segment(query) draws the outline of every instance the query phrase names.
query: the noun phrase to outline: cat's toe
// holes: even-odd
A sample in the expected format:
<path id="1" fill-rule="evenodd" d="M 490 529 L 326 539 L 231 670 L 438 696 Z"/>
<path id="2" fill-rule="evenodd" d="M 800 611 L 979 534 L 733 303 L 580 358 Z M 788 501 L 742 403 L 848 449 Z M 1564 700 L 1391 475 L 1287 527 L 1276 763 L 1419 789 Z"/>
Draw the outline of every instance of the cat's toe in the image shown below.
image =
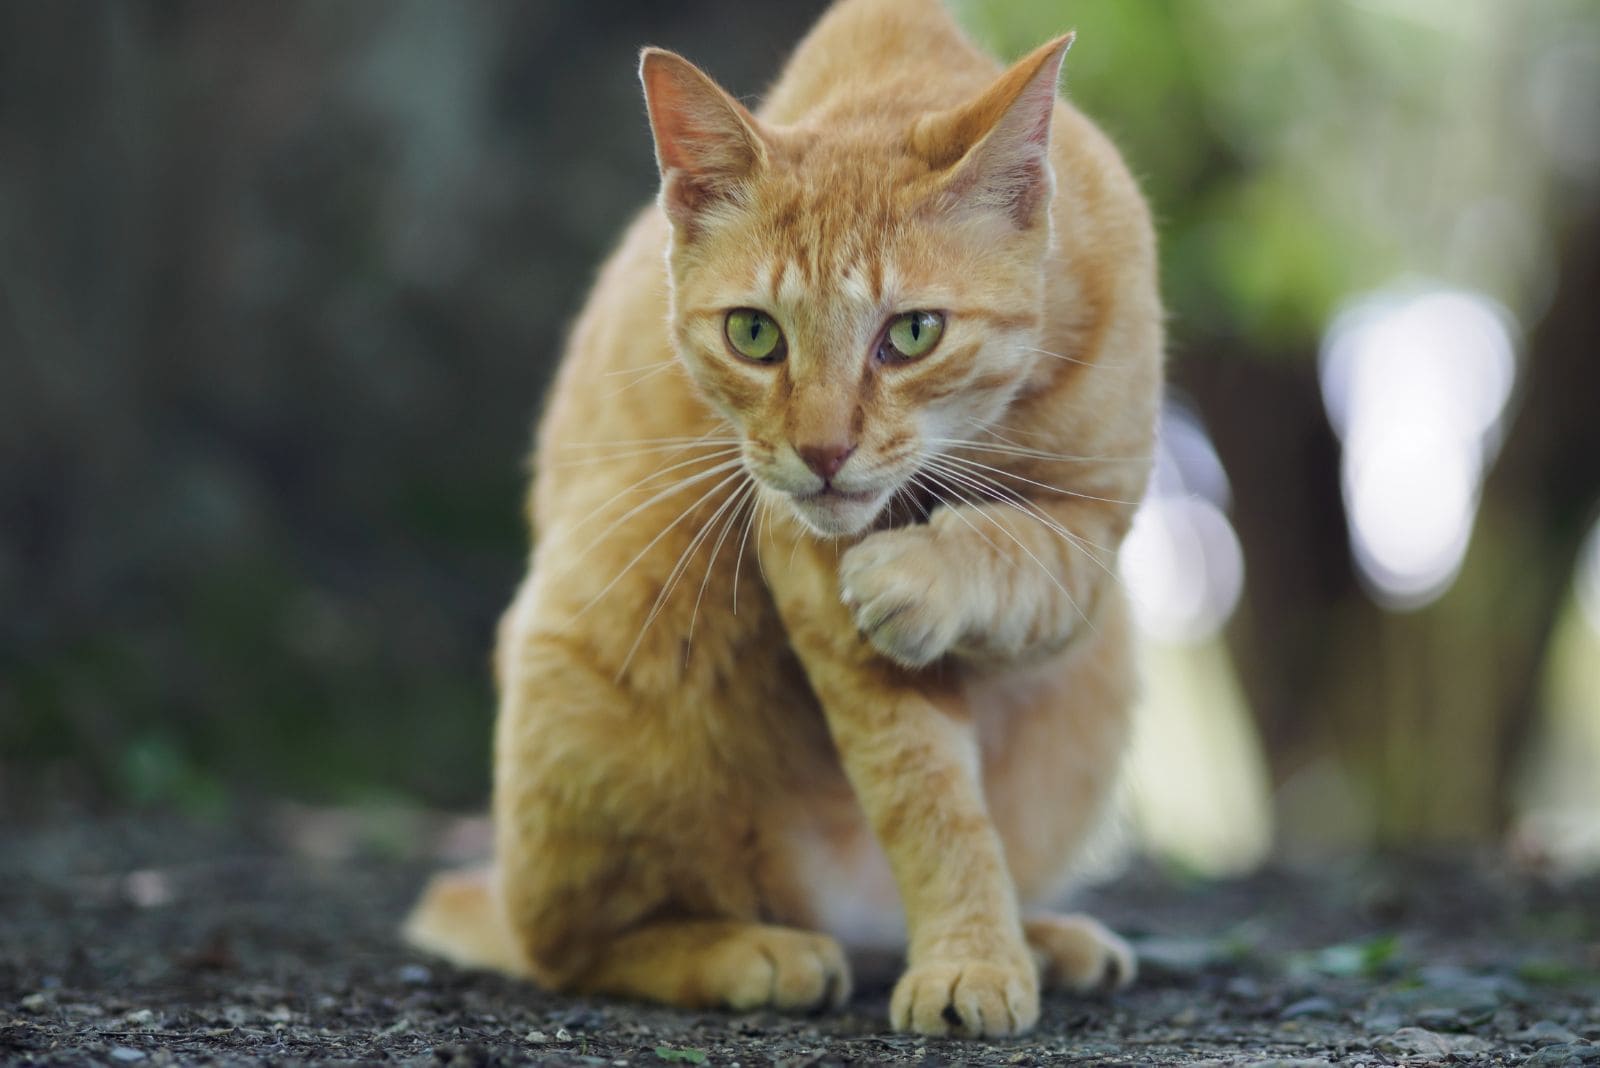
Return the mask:
<path id="1" fill-rule="evenodd" d="M 1041 976 L 1047 984 L 1079 993 L 1122 989 L 1133 981 L 1137 973 L 1137 958 L 1127 942 L 1091 917 L 1080 914 L 1062 916 L 1046 914 L 1029 919 L 1024 925 L 1027 940 L 1040 965 Z"/>
<path id="2" fill-rule="evenodd" d="M 721 949 L 712 963 L 709 982 L 721 995 L 716 1000 L 737 1012 L 769 1007 L 786 1011 L 808 1011 L 843 1005 L 851 993 L 851 979 L 847 961 L 839 943 L 827 936 L 804 931 L 768 927 L 752 929 Z"/>
<path id="3" fill-rule="evenodd" d="M 860 633 L 883 655 L 906 666 L 921 667 L 947 654 L 959 636 L 959 618 L 947 603 L 949 575 L 941 575 L 920 531 L 900 530 L 872 536 L 847 552 L 840 566 L 840 595 Z"/>
<path id="4" fill-rule="evenodd" d="M 912 966 L 899 981 L 891 998 L 890 1021 L 896 1031 L 930 1035 L 957 1035 L 970 1038 L 1001 1037 L 1024 1033 L 1033 1027 L 1039 1015 L 1039 996 L 1036 980 L 1028 969 L 984 961 L 936 961 Z"/>

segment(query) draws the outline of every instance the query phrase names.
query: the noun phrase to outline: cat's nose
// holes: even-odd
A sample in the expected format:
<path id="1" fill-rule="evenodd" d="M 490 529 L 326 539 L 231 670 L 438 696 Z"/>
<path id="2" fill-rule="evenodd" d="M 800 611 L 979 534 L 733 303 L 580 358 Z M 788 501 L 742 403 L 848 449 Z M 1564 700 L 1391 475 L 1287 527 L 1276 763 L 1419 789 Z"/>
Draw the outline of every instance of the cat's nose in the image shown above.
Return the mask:
<path id="1" fill-rule="evenodd" d="M 808 444 L 796 446 L 796 451 L 809 468 L 825 480 L 830 480 L 835 476 L 855 450 L 855 446 L 850 444 Z"/>

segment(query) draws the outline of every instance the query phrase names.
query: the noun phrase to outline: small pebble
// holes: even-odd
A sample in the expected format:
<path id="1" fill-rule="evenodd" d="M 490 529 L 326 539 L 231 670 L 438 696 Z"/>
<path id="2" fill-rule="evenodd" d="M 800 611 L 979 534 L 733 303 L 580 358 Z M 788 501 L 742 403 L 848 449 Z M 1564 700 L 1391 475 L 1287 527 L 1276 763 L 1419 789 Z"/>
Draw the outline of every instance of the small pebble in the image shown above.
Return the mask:
<path id="1" fill-rule="evenodd" d="M 1551 1019 L 1536 1021 L 1528 1027 L 1507 1037 L 1517 1041 L 1528 1042 L 1542 1046 L 1558 1044 L 1570 1045 L 1579 1042 L 1579 1036 Z"/>
<path id="2" fill-rule="evenodd" d="M 541 1044 L 548 1041 L 548 1036 L 543 1032 L 538 1030 L 529 1031 L 523 1040 L 531 1044 Z"/>
<path id="3" fill-rule="evenodd" d="M 1405 1027 L 1377 1040 L 1374 1044 L 1378 1049 L 1386 1052 L 1443 1058 L 1449 1056 L 1453 1048 L 1451 1042 L 1444 1036 L 1420 1027 Z"/>
<path id="4" fill-rule="evenodd" d="M 1260 983 L 1251 978 L 1242 976 L 1230 979 L 1225 985 L 1225 991 L 1229 996 L 1245 1000 L 1257 1000 L 1263 997 L 1263 991 Z"/>
<path id="5" fill-rule="evenodd" d="M 144 1060 L 147 1055 L 141 1050 L 123 1046 L 118 1046 L 111 1050 L 109 1056 L 114 1060 L 121 1062 L 134 1062 Z"/>
<path id="6" fill-rule="evenodd" d="M 1190 938 L 1172 938 L 1160 937 L 1141 940 L 1137 946 L 1141 974 L 1159 978 L 1180 978 L 1196 975 L 1208 969 L 1228 962 L 1232 958 L 1226 948 L 1216 941 Z"/>
<path id="7" fill-rule="evenodd" d="M 1312 996 L 1297 1001 L 1285 1007 L 1279 1015 L 1284 1019 L 1294 1019 L 1313 1016 L 1320 1017 L 1330 1017 L 1337 1014 L 1337 1007 L 1330 999 L 1320 996 Z"/>
<path id="8" fill-rule="evenodd" d="M 557 1030 L 555 1036 L 556 1040 L 560 1042 L 569 1042 L 573 1039 L 571 1035 L 564 1027 Z"/>
<path id="9" fill-rule="evenodd" d="M 24 996 L 19 1002 L 21 1009 L 30 1012 L 41 1012 L 48 1006 L 49 1000 L 46 995 L 38 992 Z"/>
<path id="10" fill-rule="evenodd" d="M 1583 1043 L 1547 1045 L 1533 1054 L 1523 1062 L 1524 1068 L 1589 1068 L 1600 1065 L 1600 1046 Z"/>
<path id="11" fill-rule="evenodd" d="M 1376 1013 L 1365 1018 L 1364 1025 L 1370 1033 L 1386 1033 L 1396 1031 L 1401 1025 L 1401 1018 L 1397 1013 L 1384 1011 Z"/>
<path id="12" fill-rule="evenodd" d="M 397 973 L 399 980 L 404 983 L 411 985 L 424 985 L 430 983 L 433 977 L 430 969 L 420 964 L 413 963 L 402 966 Z"/>

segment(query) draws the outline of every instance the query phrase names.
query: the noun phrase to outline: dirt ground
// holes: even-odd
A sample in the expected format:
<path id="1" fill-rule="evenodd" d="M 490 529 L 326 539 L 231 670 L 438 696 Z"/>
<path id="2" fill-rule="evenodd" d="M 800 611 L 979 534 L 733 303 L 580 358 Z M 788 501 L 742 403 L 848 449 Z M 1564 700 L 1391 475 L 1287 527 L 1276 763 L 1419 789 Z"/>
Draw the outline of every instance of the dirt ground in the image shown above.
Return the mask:
<path id="1" fill-rule="evenodd" d="M 394 930 L 429 866 L 411 839 L 438 833 L 413 821 L 373 832 L 296 816 L 223 826 L 150 819 L 56 821 L 45 827 L 0 829 L 0 1063 L 32 1065 L 296 1064 L 394 1061 L 416 1065 L 728 1065 L 1349 1064 L 1600 1065 L 1600 881 L 1560 881 L 1464 858 L 1271 870 L 1240 881 L 1203 882 L 1142 868 L 1083 895 L 1083 904 L 1134 939 L 1144 956 L 1137 987 L 1109 999 L 1048 998 L 1037 1032 L 1010 1043 L 974 1043 L 895 1036 L 884 1025 L 892 963 L 869 968 L 847 1013 L 813 1018 L 678 1012 L 617 1002 L 549 996 L 523 984 L 453 969 L 402 947 Z"/>

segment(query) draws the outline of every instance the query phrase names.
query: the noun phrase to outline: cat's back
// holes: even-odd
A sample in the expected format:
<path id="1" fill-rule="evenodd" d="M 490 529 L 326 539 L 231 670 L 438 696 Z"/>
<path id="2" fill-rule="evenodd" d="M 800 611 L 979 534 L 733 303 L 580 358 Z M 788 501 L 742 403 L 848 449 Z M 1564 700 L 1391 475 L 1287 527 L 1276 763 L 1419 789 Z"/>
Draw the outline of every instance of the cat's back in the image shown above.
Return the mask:
<path id="1" fill-rule="evenodd" d="M 834 125 L 855 118 L 892 120 L 955 106 L 981 90 L 999 69 L 997 62 L 972 43 L 940 0 L 838 0 L 800 42 L 758 112 L 761 118 L 777 124 Z"/>

